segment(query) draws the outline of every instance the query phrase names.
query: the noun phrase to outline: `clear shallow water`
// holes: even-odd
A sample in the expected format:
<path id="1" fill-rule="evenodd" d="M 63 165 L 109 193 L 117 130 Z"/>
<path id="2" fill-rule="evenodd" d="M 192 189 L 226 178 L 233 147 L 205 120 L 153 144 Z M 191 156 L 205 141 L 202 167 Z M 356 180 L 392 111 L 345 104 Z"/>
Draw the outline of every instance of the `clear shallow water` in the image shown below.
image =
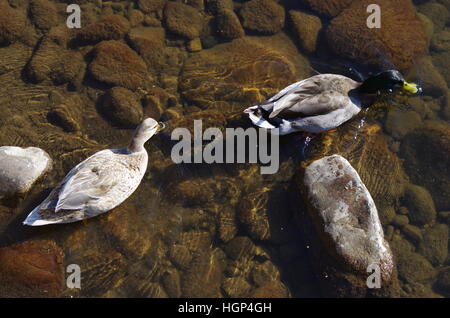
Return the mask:
<path id="1" fill-rule="evenodd" d="M 0 118 L 0 145 L 37 146 L 47 151 L 54 160 L 54 168 L 23 197 L 2 203 L 0 221 L 1 247 L 20 242 L 52 241 L 63 254 L 59 269 L 77 263 L 82 271 L 82 289 L 55 288 L 55 296 L 106 297 L 244 297 L 248 296 L 301 297 L 323 297 L 307 252 L 308 248 L 295 221 L 298 206 L 289 199 L 289 188 L 299 163 L 314 148 L 310 143 L 306 151 L 303 136 L 282 137 L 280 170 L 277 174 L 261 176 L 258 164 L 231 164 L 218 165 L 196 164 L 176 165 L 171 161 L 167 137 L 159 134 L 145 145 L 150 157 L 147 173 L 137 191 L 123 204 L 115 210 L 90 220 L 67 225 L 32 228 L 22 227 L 21 222 L 30 210 L 43 199 L 74 165 L 100 149 L 120 147 L 128 143 L 133 130 L 120 128 L 101 112 L 98 100 L 110 86 L 95 80 L 88 71 L 81 82 L 69 84 L 56 84 L 47 78 L 36 85 L 24 74 L 39 38 L 46 33 L 30 26 L 20 41 L 0 48 L 0 103 L 2 107 Z M 312 68 L 322 73 L 331 72 L 351 75 L 347 68 L 354 67 L 364 74 L 373 69 L 333 56 L 320 41 L 316 54 L 307 54 L 294 39 L 288 26 L 274 36 L 262 36 L 248 30 L 248 37 L 228 44 L 211 29 L 202 36 L 204 49 L 199 52 L 187 52 L 185 39 L 167 31 L 162 50 L 166 56 L 155 66 L 149 66 L 150 81 L 134 91 L 142 98 L 145 115 L 161 114 L 161 120 L 182 125 L 194 114 L 206 109 L 214 111 L 205 115 L 210 126 L 223 126 L 222 115 L 228 126 L 249 126 L 237 113 L 252 103 L 270 96 L 291 82 L 313 74 Z M 420 242 L 399 223 L 405 217 L 405 202 L 400 196 L 391 206 L 379 211 L 387 238 L 399 263 L 401 297 L 448 297 L 441 285 L 441 273 L 448 270 L 448 246 L 441 242 L 449 237 L 444 231 L 429 232 L 438 224 L 448 224 L 445 186 L 448 182 L 448 141 L 449 123 L 445 115 L 446 103 L 444 93 L 432 85 L 432 93 L 412 98 L 402 96 L 388 99 L 365 114 L 366 122 L 377 122 L 382 128 L 390 150 L 402 160 L 402 167 L 411 182 L 425 187 L 435 202 L 436 221 L 431 225 L 413 225 L 423 236 Z M 82 6 L 92 20 L 113 13 L 129 17 L 126 1 L 113 5 L 104 2 L 102 9 L 89 4 Z M 365 137 L 358 134 L 362 122 L 359 118 L 350 123 L 352 138 L 342 147 L 344 152 Z M 169 97 L 161 97 L 159 104 L 147 102 L 148 96 L 154 96 L 153 86 L 161 87 Z M 416 61 L 421 80 L 426 81 L 435 71 Z M 70 50 L 82 53 L 88 66 L 92 61 L 89 53 L 92 45 L 83 45 Z M 446 73 L 441 57 L 434 60 L 437 72 Z M 141 56 L 148 54 L 147 64 L 155 60 L 152 52 L 140 52 Z M 429 54 L 434 58 L 446 53 L 433 51 Z M 63 114 L 55 120 L 50 115 L 56 111 Z M 74 129 L 67 129 L 67 122 L 79 125 Z M 144 20 L 133 28 L 150 24 Z M 47 293 L 37 287 L 32 293 Z M 153 27 L 159 23 L 147 18 Z M 11 292 L 5 287 L 1 295 Z M 409 252 L 397 256 L 402 249 Z M 286 2 L 285 9 L 293 8 Z M 26 10 L 18 4 L 18 10 Z"/>

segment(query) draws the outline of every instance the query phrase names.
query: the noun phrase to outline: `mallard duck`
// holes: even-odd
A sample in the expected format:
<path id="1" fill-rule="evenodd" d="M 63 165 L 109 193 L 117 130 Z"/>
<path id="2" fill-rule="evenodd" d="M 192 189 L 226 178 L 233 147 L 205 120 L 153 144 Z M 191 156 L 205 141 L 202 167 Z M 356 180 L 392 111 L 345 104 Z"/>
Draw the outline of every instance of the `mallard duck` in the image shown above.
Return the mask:
<path id="1" fill-rule="evenodd" d="M 106 149 L 96 153 L 74 167 L 54 189 L 45 200 L 32 211 L 22 224 L 33 226 L 62 223 L 69 223 L 93 217 L 106 212 L 117 206 L 127 199 L 138 187 L 147 168 L 148 156 L 143 144 L 165 126 L 151 118 L 147 118 L 137 127 L 129 145 L 119 149 Z"/>
<path id="2" fill-rule="evenodd" d="M 290 85 L 266 101 L 248 108 L 244 111 L 256 126 L 269 129 L 279 128 L 279 134 L 283 135 L 300 131 L 318 133 L 334 129 L 355 116 L 364 108 L 369 106 L 375 97 L 383 93 L 391 93 L 395 90 L 400 89 L 410 93 L 415 94 L 421 91 L 417 84 L 406 82 L 400 71 L 388 70 L 371 77 L 361 83 L 344 76 L 335 74 L 319 74 Z"/>

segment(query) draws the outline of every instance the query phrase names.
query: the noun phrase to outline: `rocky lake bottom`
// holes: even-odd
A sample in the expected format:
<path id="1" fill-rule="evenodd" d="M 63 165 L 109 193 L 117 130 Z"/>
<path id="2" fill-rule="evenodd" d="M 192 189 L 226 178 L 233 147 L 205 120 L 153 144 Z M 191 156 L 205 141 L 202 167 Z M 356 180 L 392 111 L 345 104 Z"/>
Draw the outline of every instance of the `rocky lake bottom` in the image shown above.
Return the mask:
<path id="1" fill-rule="evenodd" d="M 128 1 L 76 0 L 0 0 L 0 146 L 40 147 L 45 153 L 27 150 L 40 158 L 42 176 L 23 181 L 24 192 L 10 194 L 5 180 L 16 172 L 0 161 L 0 297 L 413 297 L 450 297 L 449 227 L 450 215 L 450 0 L 376 0 L 381 10 L 381 28 L 369 29 L 366 24 L 370 0 L 144 0 Z M 280 137 L 280 167 L 277 173 L 262 175 L 258 163 L 214 164 L 175 164 L 170 155 L 170 132 L 177 127 L 192 129 L 193 120 L 202 120 L 203 128 L 252 127 L 242 110 L 270 97 L 290 84 L 319 73 L 336 73 L 359 79 L 384 69 L 399 69 L 408 81 L 418 82 L 424 90 L 420 97 L 401 94 L 386 97 L 334 131 L 320 134 L 307 143 L 302 133 Z M 32 228 L 21 224 L 30 211 L 41 202 L 74 166 L 99 150 L 127 145 L 136 126 L 147 116 L 165 123 L 168 128 L 148 141 L 149 166 L 141 184 L 129 199 L 108 213 L 81 222 Z M 367 192 L 346 191 L 345 185 L 326 188 L 328 201 L 314 196 L 315 190 L 304 181 L 315 179 L 315 168 L 322 166 L 343 171 L 352 181 L 365 185 Z M 314 212 L 332 205 L 339 199 L 353 202 L 356 218 L 346 218 L 331 229 L 322 223 L 331 216 Z M 382 266 L 382 289 L 371 290 L 366 287 L 367 266 L 373 260 Z M 81 289 L 69 289 L 66 284 L 66 268 L 71 264 L 80 265 L 82 282 Z M 67 28 L 67 6 L 73 2 L 81 8 L 81 28 Z M 337 232 L 343 235 L 329 242 L 328 234 Z M 8 154 L 0 148 L 0 158 Z"/>

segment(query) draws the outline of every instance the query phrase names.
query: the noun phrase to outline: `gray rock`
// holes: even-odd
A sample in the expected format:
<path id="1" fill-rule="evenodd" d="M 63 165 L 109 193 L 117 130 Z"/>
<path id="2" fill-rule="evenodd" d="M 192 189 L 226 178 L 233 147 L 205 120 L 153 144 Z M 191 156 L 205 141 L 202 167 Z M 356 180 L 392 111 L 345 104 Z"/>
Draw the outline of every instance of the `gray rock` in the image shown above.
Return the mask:
<path id="1" fill-rule="evenodd" d="M 23 148 L 10 146 L 2 146 L 0 149 L 0 198 L 28 191 L 29 189 L 39 177 L 51 168 L 52 162 L 50 156 L 42 149 L 34 147 Z"/>
<path id="2" fill-rule="evenodd" d="M 389 286 L 395 275 L 395 268 L 391 251 L 389 245 L 385 240 L 383 231 L 375 204 L 369 192 L 356 171 L 345 158 L 339 155 L 333 155 L 314 161 L 304 169 L 299 181 L 303 183 L 300 187 L 303 199 L 307 201 L 307 214 L 313 225 L 319 239 L 321 247 L 327 250 L 328 255 L 333 255 L 342 268 L 333 270 L 341 270 L 348 271 L 345 281 L 352 281 L 354 291 L 360 287 L 362 292 L 367 293 L 366 281 L 369 265 L 376 264 L 380 265 L 383 286 Z"/>

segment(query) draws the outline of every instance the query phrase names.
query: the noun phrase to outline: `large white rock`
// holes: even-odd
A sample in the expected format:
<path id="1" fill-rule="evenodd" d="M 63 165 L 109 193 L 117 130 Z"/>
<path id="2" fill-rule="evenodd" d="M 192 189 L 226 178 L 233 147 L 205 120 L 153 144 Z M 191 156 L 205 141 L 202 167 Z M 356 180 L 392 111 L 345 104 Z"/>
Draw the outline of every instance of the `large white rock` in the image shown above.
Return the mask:
<path id="1" fill-rule="evenodd" d="M 52 161 L 49 155 L 42 149 L 34 147 L 23 148 L 10 146 L 2 146 L 0 149 L 0 198 L 18 193 L 26 192 L 41 175 L 51 168 Z"/>
<path id="2" fill-rule="evenodd" d="M 337 155 L 332 155 L 315 161 L 305 168 L 303 176 L 303 193 L 307 203 L 309 216 L 323 244 L 342 266 L 353 272 L 363 274 L 367 273 L 369 265 L 376 264 L 380 266 L 382 276 L 388 281 L 392 273 L 394 266 L 392 255 L 388 244 L 384 239 L 384 235 L 375 204 L 369 192 L 356 171 L 344 157 Z"/>

